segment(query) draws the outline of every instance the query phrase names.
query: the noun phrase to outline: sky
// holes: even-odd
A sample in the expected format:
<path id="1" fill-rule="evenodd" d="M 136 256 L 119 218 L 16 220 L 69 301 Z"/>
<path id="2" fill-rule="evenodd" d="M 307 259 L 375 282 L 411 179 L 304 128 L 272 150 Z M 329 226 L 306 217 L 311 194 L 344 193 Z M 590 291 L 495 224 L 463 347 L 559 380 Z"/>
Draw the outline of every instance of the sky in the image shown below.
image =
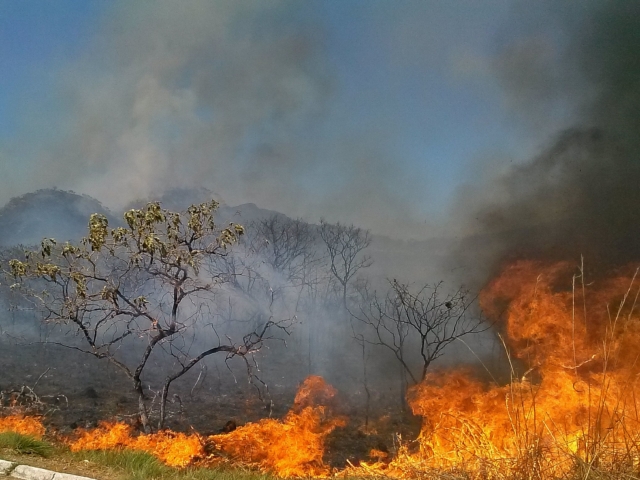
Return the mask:
<path id="1" fill-rule="evenodd" d="M 456 232 L 451 213 L 462 191 L 526 160 L 547 146 L 555 132 L 574 123 L 578 106 L 559 68 L 576 26 L 596 2 L 431 0 L 217 1 L 97 1 L 93 0 L 25 1 L 0 0 L 0 206 L 15 196 L 41 188 L 55 187 L 92 195 L 116 211 L 139 198 L 152 199 L 167 189 L 205 187 L 230 206 L 249 202 L 314 222 L 321 218 L 358 224 L 376 233 L 403 238 L 426 238 Z"/>

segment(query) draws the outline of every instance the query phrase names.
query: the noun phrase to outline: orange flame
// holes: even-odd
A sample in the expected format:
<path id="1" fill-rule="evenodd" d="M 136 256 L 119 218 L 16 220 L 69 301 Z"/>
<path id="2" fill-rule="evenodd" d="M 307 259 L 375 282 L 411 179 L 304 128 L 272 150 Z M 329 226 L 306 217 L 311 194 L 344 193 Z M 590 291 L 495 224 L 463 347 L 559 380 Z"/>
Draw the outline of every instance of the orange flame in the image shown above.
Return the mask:
<path id="1" fill-rule="evenodd" d="M 122 423 L 101 422 L 98 428 L 91 430 L 81 430 L 78 438 L 70 444 L 70 449 L 75 452 L 83 450 L 105 450 L 121 448 L 126 448 L 148 452 L 170 466 L 183 467 L 191 464 L 195 459 L 204 456 L 204 449 L 198 436 L 166 431 L 150 434 L 142 434 L 136 437 L 132 436 L 132 426 Z"/>
<path id="2" fill-rule="evenodd" d="M 285 477 L 297 476 L 324 475 L 329 472 L 322 459 L 324 452 L 324 439 L 335 427 L 345 423 L 341 418 L 328 419 L 325 406 L 313 406 L 314 402 L 330 402 L 336 396 L 336 390 L 319 377 L 311 376 L 301 386 L 292 409 L 283 420 L 266 419 L 245 425 L 228 434 L 211 436 L 208 440 L 219 450 L 236 460 Z M 205 457 L 205 449 L 202 439 L 196 435 L 189 435 L 167 431 L 133 436 L 133 428 L 128 424 L 102 422 L 97 429 L 80 431 L 77 439 L 69 444 L 72 451 L 127 448 L 149 452 L 170 466 L 183 467 Z"/>
<path id="3" fill-rule="evenodd" d="M 309 375 L 300 386 L 295 397 L 292 411 L 299 412 L 308 407 L 323 406 L 331 408 L 334 407 L 337 390 L 332 386 L 326 383 L 324 379 L 320 376 L 314 375 Z"/>
<path id="4" fill-rule="evenodd" d="M 319 376 L 310 376 L 302 384 L 295 399 L 293 408 L 282 421 L 267 419 L 245 425 L 228 434 L 209 437 L 219 449 L 230 455 L 233 459 L 257 466 L 264 471 L 272 472 L 282 477 L 303 476 L 324 476 L 329 474 L 329 468 L 323 463 L 324 441 L 327 435 L 338 426 L 344 425 L 344 420 L 340 418 L 330 418 L 326 415 L 327 406 L 313 406 L 319 402 L 331 403 L 337 392 Z"/>
<path id="5" fill-rule="evenodd" d="M 45 428 L 38 417 L 26 417 L 19 415 L 13 415 L 0 418 L 0 432 L 13 432 L 32 436 L 41 439 L 45 433 Z"/>
<path id="6" fill-rule="evenodd" d="M 506 268 L 481 294 L 481 305 L 485 313 L 502 323 L 505 345 L 516 359 L 525 364 L 526 373 L 507 385 L 486 385 L 474 379 L 469 371 L 431 372 L 424 381 L 410 390 L 408 398 L 413 413 L 424 417 L 416 454 L 402 446 L 391 462 L 362 463 L 347 469 L 345 473 L 402 478 L 424 476 L 427 472 L 458 471 L 475 478 L 511 478 L 524 475 L 528 478 L 556 478 L 567 475 L 581 466 L 588 472 L 600 468 L 611 472 L 636 471 L 640 465 L 640 402 L 638 378 L 640 374 L 640 316 L 636 302 L 640 293 L 633 273 L 625 272 L 607 280 L 583 285 L 581 277 L 573 275 L 566 262 L 547 265 L 522 260 Z"/>
<path id="7" fill-rule="evenodd" d="M 505 386 L 484 385 L 466 371 L 434 372 L 409 392 L 409 402 L 414 414 L 425 417 L 418 442 L 420 452 L 410 455 L 403 449 L 390 464 L 363 464 L 357 473 L 381 473 L 393 477 L 408 476 L 431 469 L 462 470 L 483 478 L 507 478 L 526 471 L 538 478 L 554 478 L 571 472 L 578 464 L 612 470 L 625 466 L 636 470 L 640 463 L 640 396 L 637 389 L 640 370 L 640 318 L 634 301 L 640 290 L 632 290 L 634 275 L 623 275 L 591 285 L 582 285 L 580 277 L 572 276 L 566 263 L 547 265 L 522 261 L 507 268 L 481 293 L 481 305 L 486 314 L 502 321 L 506 335 L 505 344 L 517 359 L 525 363 L 528 372 Z"/>

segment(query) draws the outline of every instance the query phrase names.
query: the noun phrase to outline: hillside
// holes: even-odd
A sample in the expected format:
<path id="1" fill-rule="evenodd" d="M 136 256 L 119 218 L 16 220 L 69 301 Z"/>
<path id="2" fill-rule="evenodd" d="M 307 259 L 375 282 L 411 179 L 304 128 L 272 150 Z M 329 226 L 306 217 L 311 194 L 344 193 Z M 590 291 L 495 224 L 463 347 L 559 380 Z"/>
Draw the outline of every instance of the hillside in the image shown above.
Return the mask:
<path id="1" fill-rule="evenodd" d="M 60 241 L 77 240 L 86 234 L 87 222 L 91 213 L 101 213 L 108 217 L 110 225 L 119 225 L 123 212 L 111 212 L 93 197 L 55 189 L 44 189 L 13 198 L 0 209 L 0 246 L 31 245 L 39 244 L 43 237 L 50 237 Z M 375 262 L 367 272 L 371 277 L 381 280 L 388 277 L 397 277 L 409 282 L 430 283 L 445 279 L 449 272 L 444 272 L 437 267 L 443 264 L 451 242 L 446 239 L 435 239 L 419 241 L 405 241 L 374 235 L 369 251 Z M 278 212 L 261 208 L 252 203 L 230 206 L 221 202 L 217 216 L 217 224 L 222 225 L 233 222 L 247 226 L 252 222 L 275 215 L 287 216 Z M 208 189 L 171 189 L 157 199 L 166 208 L 177 211 L 186 209 L 189 205 L 215 199 L 215 195 Z M 140 199 L 125 208 L 140 208 L 152 199 Z"/>
<path id="2" fill-rule="evenodd" d="M 116 217 L 97 200 L 89 196 L 55 189 L 43 189 L 12 198 L 7 204 L 0 209 L 0 246 L 27 245 L 39 244 L 43 237 L 50 237 L 60 241 L 77 240 L 86 234 L 87 223 L 89 216 L 93 213 L 100 213 L 106 215 L 111 223 L 117 223 Z"/>

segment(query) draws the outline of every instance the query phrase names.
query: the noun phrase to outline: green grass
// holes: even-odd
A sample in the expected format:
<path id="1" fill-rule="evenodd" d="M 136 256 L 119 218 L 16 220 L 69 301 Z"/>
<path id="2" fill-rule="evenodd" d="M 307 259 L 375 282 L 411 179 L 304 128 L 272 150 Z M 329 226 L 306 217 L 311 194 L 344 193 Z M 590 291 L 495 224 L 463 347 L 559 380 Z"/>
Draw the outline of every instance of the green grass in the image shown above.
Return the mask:
<path id="1" fill-rule="evenodd" d="M 275 480 L 277 477 L 253 471 L 242 470 L 238 468 L 230 469 L 217 469 L 191 468 L 180 472 L 179 476 L 172 477 L 174 478 L 182 480 Z"/>
<path id="2" fill-rule="evenodd" d="M 86 460 L 124 473 L 124 477 L 128 480 L 231 480 L 275 480 L 275 477 L 257 472 L 244 470 L 238 468 L 220 469 L 198 468 L 194 467 L 183 469 L 172 468 L 163 464 L 149 453 L 126 449 L 124 450 L 112 450 L 82 451 L 73 454 L 74 458 L 81 460 Z"/>
<path id="3" fill-rule="evenodd" d="M 44 457 L 50 456 L 54 449 L 52 445 L 42 440 L 39 440 L 31 436 L 12 432 L 4 432 L 0 434 L 0 448 L 6 448 L 20 454 L 32 454 Z"/>
<path id="4" fill-rule="evenodd" d="M 145 452 L 129 450 L 99 450 L 95 451 L 84 451 L 76 453 L 74 456 L 105 466 L 117 469 L 122 471 L 131 479 L 153 479 L 166 478 L 170 477 L 171 469 L 163 464 L 153 456 Z"/>

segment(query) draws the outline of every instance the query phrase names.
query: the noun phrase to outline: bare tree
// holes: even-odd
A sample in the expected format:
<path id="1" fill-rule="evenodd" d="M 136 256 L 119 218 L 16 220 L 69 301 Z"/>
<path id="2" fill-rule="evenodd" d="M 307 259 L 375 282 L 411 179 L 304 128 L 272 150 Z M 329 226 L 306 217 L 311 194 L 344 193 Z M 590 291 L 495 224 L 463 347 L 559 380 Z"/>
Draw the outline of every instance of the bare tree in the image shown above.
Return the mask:
<path id="1" fill-rule="evenodd" d="M 295 300 L 288 294 L 289 305 L 293 307 L 296 315 L 301 319 L 301 326 L 296 333 L 299 341 L 296 347 L 288 351 L 289 354 L 306 354 L 308 373 L 314 373 L 318 355 L 326 354 L 318 345 L 326 338 L 331 338 L 329 355 L 333 356 L 336 335 L 331 331 L 332 327 L 344 328 L 348 325 L 340 320 L 345 312 L 337 312 L 345 302 L 346 291 L 333 272 L 339 273 L 346 272 L 346 286 L 358 267 L 354 264 L 356 260 L 347 258 L 346 270 L 341 269 L 338 257 L 333 257 L 335 265 L 332 272 L 330 258 L 320 235 L 320 229 L 299 219 L 293 220 L 281 215 L 275 215 L 249 224 L 246 237 L 243 241 L 251 245 L 251 250 L 259 255 L 262 264 L 268 265 L 276 275 L 272 287 L 279 297 L 283 295 L 283 291 L 296 292 Z M 335 232 L 343 236 L 331 244 L 332 251 L 337 254 L 337 249 L 344 248 L 344 255 L 358 251 L 347 252 L 347 244 L 341 245 L 337 242 L 347 240 L 348 234 L 359 233 L 355 228 L 345 229 L 340 225 L 332 226 Z M 326 314 L 328 310 L 332 310 L 333 327 Z M 305 352 L 301 351 L 303 340 L 307 347 Z M 329 241 L 329 231 L 325 237 Z"/>
<path id="2" fill-rule="evenodd" d="M 369 334 L 366 338 L 370 344 L 382 346 L 392 352 L 405 372 L 414 384 L 424 379 L 431 364 L 444 353 L 445 349 L 453 342 L 466 336 L 483 332 L 489 328 L 481 316 L 472 314 L 469 309 L 474 302 L 466 290 L 460 289 L 451 294 L 441 296 L 442 283 L 431 286 L 427 285 L 413 292 L 409 286 L 392 280 L 387 295 L 382 298 L 374 292 L 368 299 L 364 294 L 359 313 L 352 314 L 367 327 Z M 413 370 L 409 356 L 421 358 L 419 372 Z"/>
<path id="3" fill-rule="evenodd" d="M 149 203 L 145 209 L 128 211 L 124 216 L 126 227 L 109 228 L 106 217 L 95 213 L 90 218 L 88 235 L 78 244 L 57 245 L 54 239 L 45 239 L 37 251 L 27 252 L 23 260 L 14 259 L 9 262 L 10 273 L 18 282 L 13 286 L 38 307 L 46 324 L 67 327 L 70 335 L 53 343 L 109 361 L 129 378 L 138 397 L 138 412 L 145 430 L 149 430 L 149 399 L 143 387 L 143 377 L 149 369 L 160 368 L 159 376 L 164 376 L 161 389 L 158 427 L 162 428 L 166 412 L 166 402 L 171 384 L 208 356 L 223 352 L 227 359 L 238 357 L 244 359 L 248 372 L 252 376 L 253 354 L 279 330 L 288 333 L 289 320 L 275 320 L 271 314 L 259 324 L 235 326 L 224 330 L 215 322 L 214 295 L 219 292 L 225 278 L 206 269 L 216 258 L 225 256 L 244 231 L 243 226 L 231 224 L 222 230 L 216 227 L 214 218 L 217 202 L 191 206 L 186 212 L 178 213 L 162 209 L 158 203 Z M 149 362 L 152 352 L 164 352 L 167 362 Z"/>
<path id="4" fill-rule="evenodd" d="M 305 281 L 305 274 L 311 263 L 317 262 L 316 246 L 317 244 L 316 233 L 308 223 L 298 219 L 293 220 L 281 215 L 274 214 L 268 218 L 253 222 L 248 226 L 249 234 L 252 238 L 252 248 L 275 270 L 285 275 L 287 280 L 301 283 Z"/>
<path id="5" fill-rule="evenodd" d="M 349 283 L 359 271 L 372 265 L 371 257 L 362 253 L 371 244 L 371 236 L 369 231 L 350 225 L 344 225 L 340 223 L 330 224 L 321 218 L 320 227 L 320 236 L 326 248 L 328 254 L 330 271 L 341 287 L 341 296 L 343 307 L 347 308 L 347 293 Z"/>

